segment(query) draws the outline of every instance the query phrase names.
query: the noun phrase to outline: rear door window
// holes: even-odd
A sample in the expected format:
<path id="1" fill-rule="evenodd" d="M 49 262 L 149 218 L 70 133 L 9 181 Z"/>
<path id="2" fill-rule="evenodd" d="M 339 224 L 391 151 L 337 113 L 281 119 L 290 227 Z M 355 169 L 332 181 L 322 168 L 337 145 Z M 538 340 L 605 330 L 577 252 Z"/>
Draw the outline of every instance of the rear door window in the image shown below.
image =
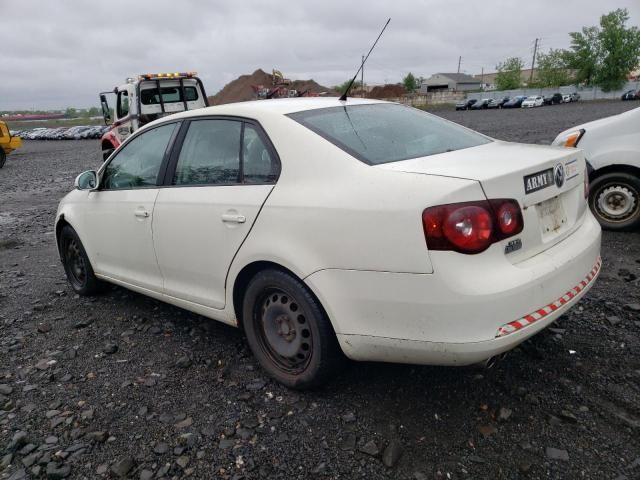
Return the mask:
<path id="1" fill-rule="evenodd" d="M 172 184 L 179 185 L 211 185 L 240 183 L 240 150 L 242 122 L 229 120 L 212 119 L 192 121 L 189 126 L 181 148 Z"/>
<path id="2" fill-rule="evenodd" d="M 245 124 L 243 135 L 242 163 L 243 179 L 243 183 L 273 183 L 277 178 L 280 170 L 279 163 L 261 136 L 257 128 L 249 124 Z"/>

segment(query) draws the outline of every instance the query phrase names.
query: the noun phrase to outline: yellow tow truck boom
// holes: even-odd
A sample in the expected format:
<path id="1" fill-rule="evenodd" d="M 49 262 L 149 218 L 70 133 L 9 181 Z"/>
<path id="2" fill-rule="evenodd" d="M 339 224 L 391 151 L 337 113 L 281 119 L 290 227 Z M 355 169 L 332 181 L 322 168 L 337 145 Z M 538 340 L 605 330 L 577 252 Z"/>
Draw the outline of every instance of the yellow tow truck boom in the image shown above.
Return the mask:
<path id="1" fill-rule="evenodd" d="M 22 143 L 20 137 L 12 137 L 8 128 L 5 122 L 0 121 L 0 169 L 4 166 L 6 159 L 7 154 L 20 147 Z"/>

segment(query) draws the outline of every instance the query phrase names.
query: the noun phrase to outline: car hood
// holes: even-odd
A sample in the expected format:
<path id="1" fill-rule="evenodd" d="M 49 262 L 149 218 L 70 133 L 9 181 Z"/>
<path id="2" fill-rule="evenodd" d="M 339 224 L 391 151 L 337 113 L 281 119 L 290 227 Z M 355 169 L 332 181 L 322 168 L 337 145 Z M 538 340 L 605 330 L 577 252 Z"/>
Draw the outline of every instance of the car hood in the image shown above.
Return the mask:
<path id="1" fill-rule="evenodd" d="M 640 122 L 640 107 L 622 113 L 597 120 L 581 124 L 570 128 L 560 133 L 556 138 L 557 139 L 573 131 L 581 129 L 585 129 L 585 131 L 592 131 L 604 127 L 615 126 L 616 123 L 632 125 L 636 122 Z"/>

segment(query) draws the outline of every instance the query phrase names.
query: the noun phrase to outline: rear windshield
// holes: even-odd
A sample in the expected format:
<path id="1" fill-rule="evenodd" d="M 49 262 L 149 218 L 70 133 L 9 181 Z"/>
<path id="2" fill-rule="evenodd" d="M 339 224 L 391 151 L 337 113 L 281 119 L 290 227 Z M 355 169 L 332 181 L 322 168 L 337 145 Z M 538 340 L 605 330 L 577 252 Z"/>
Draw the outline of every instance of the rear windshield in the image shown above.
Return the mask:
<path id="1" fill-rule="evenodd" d="M 293 113 L 288 116 L 313 131 L 359 160 L 372 165 L 399 161 L 468 148 L 488 143 L 490 139 L 462 127 L 416 109 L 396 104 L 369 104 L 326 108 Z"/>
<path id="2" fill-rule="evenodd" d="M 169 103 L 182 102 L 183 98 L 180 94 L 180 86 L 174 87 L 161 87 L 161 89 L 163 103 Z M 158 88 L 141 89 L 140 95 L 141 103 L 144 105 L 153 105 L 160 104 L 160 98 L 158 92 Z M 198 99 L 198 93 L 196 88 L 192 86 L 186 86 L 183 88 L 186 101 L 194 101 Z"/>

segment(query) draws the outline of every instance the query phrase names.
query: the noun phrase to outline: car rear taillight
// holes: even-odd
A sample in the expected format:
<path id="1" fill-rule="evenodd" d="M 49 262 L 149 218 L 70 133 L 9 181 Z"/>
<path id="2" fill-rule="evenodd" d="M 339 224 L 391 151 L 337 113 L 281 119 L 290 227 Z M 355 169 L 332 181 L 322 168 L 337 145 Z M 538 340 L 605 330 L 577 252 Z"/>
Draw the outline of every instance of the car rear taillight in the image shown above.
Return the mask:
<path id="1" fill-rule="evenodd" d="M 519 205 L 515 200 L 507 199 L 496 199 L 498 200 L 457 203 L 431 207 L 424 210 L 422 216 L 423 228 L 427 245 L 430 250 L 453 250 L 461 253 L 472 254 L 479 253 L 487 249 L 491 244 L 520 233 L 523 228 L 522 214 Z"/>

